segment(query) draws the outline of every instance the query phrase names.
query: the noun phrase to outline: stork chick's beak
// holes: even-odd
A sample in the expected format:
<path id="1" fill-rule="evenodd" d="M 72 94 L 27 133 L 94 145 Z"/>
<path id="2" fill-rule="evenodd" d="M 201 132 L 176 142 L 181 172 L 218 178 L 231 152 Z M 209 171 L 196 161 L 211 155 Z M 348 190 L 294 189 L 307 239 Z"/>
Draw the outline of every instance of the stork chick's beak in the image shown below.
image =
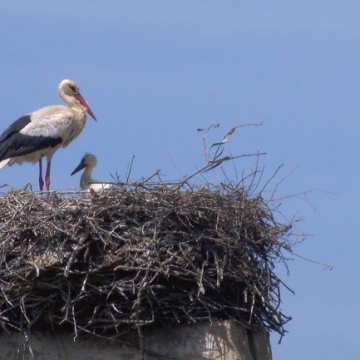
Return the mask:
<path id="1" fill-rule="evenodd" d="M 96 117 L 86 102 L 80 94 L 75 94 L 74 96 L 77 101 L 81 104 L 92 118 L 96 121 L 97 121 Z"/>
<path id="2" fill-rule="evenodd" d="M 71 174 L 72 177 L 73 175 L 86 167 L 85 162 L 81 161 L 80 163 L 74 170 Z"/>

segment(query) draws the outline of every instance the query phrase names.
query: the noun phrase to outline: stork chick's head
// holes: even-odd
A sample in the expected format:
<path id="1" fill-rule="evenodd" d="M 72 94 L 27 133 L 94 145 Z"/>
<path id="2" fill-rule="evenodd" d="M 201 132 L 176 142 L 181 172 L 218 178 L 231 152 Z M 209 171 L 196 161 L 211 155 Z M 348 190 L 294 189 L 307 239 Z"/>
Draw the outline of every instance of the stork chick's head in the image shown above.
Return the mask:
<path id="1" fill-rule="evenodd" d="M 62 81 L 61 81 L 58 87 L 58 89 L 60 97 L 72 107 L 75 103 L 75 107 L 80 105 L 96 122 L 97 120 L 94 114 L 80 93 L 80 91 L 78 85 L 72 80 L 66 79 Z"/>
<path id="2" fill-rule="evenodd" d="M 97 163 L 97 157 L 89 153 L 88 153 L 84 155 L 79 164 L 71 174 L 71 176 L 83 169 L 85 168 L 89 168 L 91 169 L 95 167 Z"/>

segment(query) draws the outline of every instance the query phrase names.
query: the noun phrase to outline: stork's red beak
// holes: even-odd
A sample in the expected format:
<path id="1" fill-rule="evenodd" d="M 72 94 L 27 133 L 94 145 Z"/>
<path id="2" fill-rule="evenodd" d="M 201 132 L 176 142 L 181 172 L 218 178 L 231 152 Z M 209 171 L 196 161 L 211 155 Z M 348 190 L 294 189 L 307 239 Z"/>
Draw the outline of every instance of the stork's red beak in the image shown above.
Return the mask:
<path id="1" fill-rule="evenodd" d="M 75 99 L 81 104 L 92 118 L 96 121 L 97 121 L 96 117 L 86 102 L 80 94 L 76 94 L 75 96 L 74 94 Z"/>

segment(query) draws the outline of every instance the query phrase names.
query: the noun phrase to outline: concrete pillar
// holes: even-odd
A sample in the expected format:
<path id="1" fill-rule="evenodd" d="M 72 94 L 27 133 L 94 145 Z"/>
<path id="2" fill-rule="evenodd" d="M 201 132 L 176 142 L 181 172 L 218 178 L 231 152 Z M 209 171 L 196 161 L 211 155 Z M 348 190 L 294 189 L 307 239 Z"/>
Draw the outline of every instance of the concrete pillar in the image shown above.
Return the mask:
<path id="1" fill-rule="evenodd" d="M 271 360 L 271 351 L 267 333 L 263 330 L 248 330 L 233 321 L 224 321 L 220 322 L 175 326 L 169 329 L 143 329 L 144 360 L 250 360 Z M 68 332 L 51 332 L 38 330 L 32 332 L 30 341 L 32 350 L 36 360 L 142 360 L 138 346 L 127 345 L 121 342 L 103 340 L 89 335 L 80 334 L 75 341 Z M 0 360 L 33 359 L 24 342 L 23 337 L 17 333 L 6 334 L 3 330 L 0 334 Z M 131 339 L 137 340 L 137 332 L 122 341 L 131 343 Z"/>

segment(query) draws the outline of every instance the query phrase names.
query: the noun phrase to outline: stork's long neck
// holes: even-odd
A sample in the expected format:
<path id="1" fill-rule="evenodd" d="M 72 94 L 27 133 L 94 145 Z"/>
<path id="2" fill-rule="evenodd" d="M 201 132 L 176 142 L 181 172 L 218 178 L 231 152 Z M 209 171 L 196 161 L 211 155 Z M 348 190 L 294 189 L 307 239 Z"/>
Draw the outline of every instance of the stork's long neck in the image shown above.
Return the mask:
<path id="1" fill-rule="evenodd" d="M 66 102 L 73 112 L 74 115 L 73 120 L 73 124 L 71 130 L 65 138 L 63 138 L 63 147 L 68 146 L 80 133 L 85 125 L 86 121 L 86 113 L 84 109 L 78 101 L 72 96 L 70 96 L 61 91 L 60 92 L 60 97 Z"/>
<path id="2" fill-rule="evenodd" d="M 84 108 L 81 105 L 73 96 L 70 96 L 64 93 L 65 92 L 60 92 L 60 96 L 70 108 L 78 113 L 84 114 L 85 112 Z"/>
<path id="3" fill-rule="evenodd" d="M 92 182 L 94 181 L 91 176 L 92 176 L 92 172 L 94 167 L 94 165 L 88 165 L 82 175 L 80 181 L 80 186 L 82 190 L 87 190 Z"/>

